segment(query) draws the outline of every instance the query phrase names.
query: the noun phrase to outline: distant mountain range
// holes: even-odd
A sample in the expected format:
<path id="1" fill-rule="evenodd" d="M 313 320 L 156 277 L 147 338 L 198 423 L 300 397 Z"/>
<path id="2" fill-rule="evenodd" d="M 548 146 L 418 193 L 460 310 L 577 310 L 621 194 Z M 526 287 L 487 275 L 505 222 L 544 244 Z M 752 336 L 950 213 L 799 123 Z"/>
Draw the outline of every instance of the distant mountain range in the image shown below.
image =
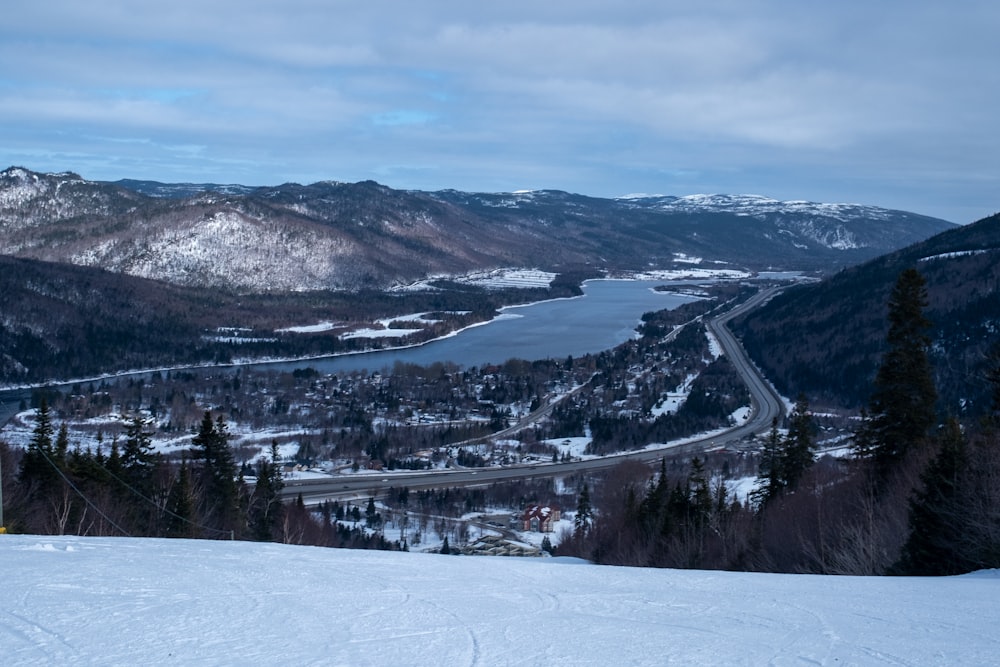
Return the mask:
<path id="1" fill-rule="evenodd" d="M 45 174 L 13 166 L 0 173 L 0 254 L 85 266 L 187 286 L 221 288 L 237 292 L 383 289 L 427 278 L 502 267 L 537 268 L 558 273 L 669 269 L 701 262 L 702 266 L 753 270 L 780 269 L 828 273 L 898 249 L 955 226 L 949 222 L 916 214 L 858 205 L 783 202 L 756 196 L 636 196 L 605 200 L 551 190 L 513 193 L 424 192 L 395 190 L 374 182 L 289 184 L 274 187 L 204 184 L 174 184 L 129 180 L 112 183 L 88 181 L 73 173 Z"/>

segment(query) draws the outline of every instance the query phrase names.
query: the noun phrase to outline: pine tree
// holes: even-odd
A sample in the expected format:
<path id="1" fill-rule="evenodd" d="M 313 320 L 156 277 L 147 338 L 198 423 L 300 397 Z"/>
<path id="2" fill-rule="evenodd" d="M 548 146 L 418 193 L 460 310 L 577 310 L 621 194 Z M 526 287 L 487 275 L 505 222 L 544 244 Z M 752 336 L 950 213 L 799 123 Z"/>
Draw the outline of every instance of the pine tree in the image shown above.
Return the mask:
<path id="1" fill-rule="evenodd" d="M 30 441 L 20 462 L 19 481 L 32 493 L 52 488 L 58 478 L 58 474 L 54 468 L 55 452 L 53 445 L 53 427 L 47 402 L 43 397 L 36 411 L 35 423 Z"/>
<path id="2" fill-rule="evenodd" d="M 146 499 L 153 500 L 159 506 L 159 499 L 154 498 L 154 475 L 159 458 L 154 451 L 151 439 L 152 434 L 145 429 L 147 425 L 140 416 L 135 416 L 127 422 L 124 444 L 120 455 L 121 479 L 128 485 L 128 489 L 121 488 L 121 497 L 127 499 L 127 505 L 132 525 L 139 531 L 146 534 L 154 530 L 159 519 L 154 512 L 154 507 L 149 504 Z"/>
<path id="3" fill-rule="evenodd" d="M 788 432 L 784 443 L 782 455 L 782 489 L 788 491 L 794 490 L 802 476 L 814 461 L 814 446 L 813 422 L 809 409 L 808 402 L 804 395 L 800 395 L 790 416 Z"/>
<path id="4" fill-rule="evenodd" d="M 110 452 L 105 464 L 106 469 L 114 476 L 119 477 L 123 474 L 123 469 L 119 446 L 118 448 L 117 436 L 112 438 L 112 442 L 110 448 Z"/>
<path id="5" fill-rule="evenodd" d="M 195 504 L 193 494 L 190 470 L 186 459 L 183 458 L 176 479 L 169 492 L 167 500 L 167 508 L 170 512 L 166 516 L 166 534 L 170 537 L 187 538 L 197 536 L 194 524 Z"/>
<path id="6" fill-rule="evenodd" d="M 776 418 L 772 423 L 772 429 L 762 451 L 756 488 L 751 493 L 751 499 L 757 507 L 762 509 L 769 502 L 787 492 L 793 491 L 806 470 L 811 466 L 814 460 L 814 443 L 812 419 L 806 398 L 800 394 L 789 420 L 789 428 L 786 436 L 782 439 L 778 432 Z"/>
<path id="7" fill-rule="evenodd" d="M 991 400 L 987 420 L 987 426 L 996 429 L 1000 429 L 1000 341 L 996 341 L 991 348 L 987 357 L 987 365 L 986 378 L 990 386 L 991 392 L 990 396 Z"/>
<path id="8" fill-rule="evenodd" d="M 68 428 L 65 422 L 61 423 L 56 437 L 52 459 L 60 469 L 65 469 L 69 450 L 69 441 Z"/>
<path id="9" fill-rule="evenodd" d="M 759 508 L 763 508 L 767 503 L 780 494 L 784 477 L 784 473 L 782 469 L 782 445 L 778 427 L 778 418 L 773 418 L 770 433 L 762 448 L 756 484 L 754 489 L 750 494 L 751 501 Z"/>
<path id="10" fill-rule="evenodd" d="M 250 507 L 250 523 L 255 539 L 262 541 L 269 541 L 275 539 L 277 532 L 277 527 L 281 519 L 282 509 L 280 494 L 284 486 L 278 459 L 278 449 L 276 441 L 272 441 L 270 456 L 270 461 L 265 457 L 261 456 L 257 463 L 256 480 L 253 497 Z"/>
<path id="11" fill-rule="evenodd" d="M 900 574 L 923 576 L 960 574 L 973 569 L 973 565 L 965 560 L 960 552 L 961 539 L 959 522 L 963 511 L 956 506 L 964 470 L 968 464 L 966 440 L 957 421 L 952 419 L 947 424 L 943 434 L 940 451 L 922 476 L 923 490 L 910 501 L 909 516 L 909 536 L 903 548 L 901 560 L 894 569 Z"/>
<path id="12" fill-rule="evenodd" d="M 370 496 L 366 510 L 365 516 L 366 520 L 366 527 L 373 528 L 377 527 L 380 521 L 380 517 L 375 504 L 374 498 Z"/>
<path id="13" fill-rule="evenodd" d="M 584 484 L 579 494 L 576 512 L 574 520 L 575 528 L 575 535 L 582 536 L 586 535 L 592 526 L 593 520 L 593 512 L 591 504 L 588 485 Z"/>
<path id="14" fill-rule="evenodd" d="M 883 476 L 912 450 L 925 442 L 930 428 L 935 422 L 935 404 L 937 396 L 928 354 L 930 342 L 927 332 L 931 325 L 922 312 L 928 301 L 925 280 L 916 269 L 910 268 L 901 273 L 891 294 L 888 306 L 889 329 L 886 341 L 888 348 L 884 355 L 875 379 L 875 386 L 868 412 L 868 418 L 863 424 L 857 438 L 856 454 L 873 458 L 877 469 Z"/>
<path id="15" fill-rule="evenodd" d="M 131 483 L 146 486 L 142 483 L 151 476 L 151 472 L 155 465 L 156 457 L 152 443 L 152 434 L 146 430 L 146 424 L 143 419 L 135 415 L 126 425 L 126 435 L 124 445 L 121 452 L 121 464 Z"/>
<path id="16" fill-rule="evenodd" d="M 713 504 L 712 494 L 710 489 L 708 477 L 705 470 L 703 461 L 699 457 L 694 457 L 691 462 L 691 467 L 688 478 L 688 486 L 691 506 L 698 526 L 703 527 L 711 515 Z"/>
<path id="17" fill-rule="evenodd" d="M 195 457 L 203 461 L 200 477 L 203 491 L 202 504 L 206 518 L 210 519 L 216 528 L 225 531 L 234 531 L 239 525 L 240 486 L 237 481 L 237 467 L 229 443 L 229 432 L 221 415 L 214 423 L 210 413 L 206 410 L 198 433 L 192 441 L 192 450 Z"/>

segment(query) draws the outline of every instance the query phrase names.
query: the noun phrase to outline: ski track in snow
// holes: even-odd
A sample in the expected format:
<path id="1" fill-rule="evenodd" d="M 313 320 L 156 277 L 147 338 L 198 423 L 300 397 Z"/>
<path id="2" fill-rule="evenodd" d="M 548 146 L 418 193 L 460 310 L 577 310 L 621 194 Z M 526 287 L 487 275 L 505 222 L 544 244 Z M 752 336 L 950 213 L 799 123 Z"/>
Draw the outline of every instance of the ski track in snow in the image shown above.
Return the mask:
<path id="1" fill-rule="evenodd" d="M 992 664 L 1000 652 L 996 631 L 1000 572 L 937 579 L 836 577 L 666 570 L 596 566 L 566 560 L 447 556 L 343 550 L 239 542 L 0 535 L 5 588 L 0 604 L 0 636 L 4 665 L 63 664 L 86 665 L 140 664 L 443 665 L 785 665 L 927 665 Z"/>

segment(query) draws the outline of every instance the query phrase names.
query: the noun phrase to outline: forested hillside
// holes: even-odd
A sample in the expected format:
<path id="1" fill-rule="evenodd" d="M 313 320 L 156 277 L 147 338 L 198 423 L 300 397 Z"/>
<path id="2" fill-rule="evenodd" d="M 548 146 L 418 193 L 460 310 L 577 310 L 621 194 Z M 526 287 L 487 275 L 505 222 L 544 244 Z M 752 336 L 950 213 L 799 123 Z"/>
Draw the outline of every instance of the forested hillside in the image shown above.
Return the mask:
<path id="1" fill-rule="evenodd" d="M 819 283 L 796 287 L 774 298 L 771 303 L 733 322 L 733 326 L 750 355 L 784 394 L 791 396 L 804 391 L 814 402 L 859 407 L 866 402 L 887 332 L 887 298 L 896 279 L 905 268 L 916 268 L 927 281 L 928 304 L 926 313 L 931 322 L 931 356 L 942 409 L 953 414 L 978 414 L 988 407 L 987 357 L 990 348 L 1000 337 L 1000 214 L 944 233 L 923 242 L 843 271 Z"/>
<path id="2" fill-rule="evenodd" d="M 118 275 L 103 270 L 0 255 L 0 383 L 22 383 L 87 377 L 109 372 L 177 365 L 227 362 L 235 358 L 295 357 L 346 352 L 379 345 L 383 341 L 343 338 L 339 334 L 382 317 L 408 312 L 440 312 L 434 323 L 429 323 L 409 340 L 426 340 L 470 324 L 491 319 L 499 306 L 579 293 L 576 282 L 555 280 L 550 288 L 489 290 L 467 285 L 452 289 L 401 294 L 381 292 L 350 293 L 321 291 L 284 294 L 235 295 L 225 291 L 172 285 L 147 279 Z M 338 324 L 327 330 L 304 333 L 281 332 L 280 328 L 335 320 Z"/>

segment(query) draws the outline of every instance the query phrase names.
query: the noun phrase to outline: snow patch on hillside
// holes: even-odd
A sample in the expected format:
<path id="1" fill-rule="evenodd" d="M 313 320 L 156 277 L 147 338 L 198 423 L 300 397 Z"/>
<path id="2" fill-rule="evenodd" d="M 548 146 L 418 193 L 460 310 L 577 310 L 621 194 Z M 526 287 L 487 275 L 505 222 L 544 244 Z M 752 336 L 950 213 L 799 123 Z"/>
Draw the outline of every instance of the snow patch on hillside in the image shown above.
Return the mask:
<path id="1" fill-rule="evenodd" d="M 920 258 L 918 262 L 925 262 L 942 259 L 951 259 L 966 256 L 971 256 L 988 253 L 995 252 L 997 248 L 991 248 L 989 249 L 981 249 L 949 252 Z"/>
<path id="2" fill-rule="evenodd" d="M 659 280 L 669 281 L 673 280 L 744 279 L 752 277 L 753 273 L 746 271 L 729 269 L 691 268 L 684 269 L 643 271 L 632 274 L 631 278 L 638 280 L 654 281 Z"/>
<path id="3" fill-rule="evenodd" d="M 434 290 L 433 283 L 437 281 L 449 281 L 491 289 L 521 288 L 530 289 L 545 289 L 558 274 L 537 269 L 513 267 L 506 267 L 472 272 L 460 275 L 438 274 L 410 284 L 394 286 L 390 291 L 402 292 Z"/>
<path id="4" fill-rule="evenodd" d="M 325 321 L 310 325 L 293 326 L 279 329 L 275 329 L 276 333 L 318 333 L 332 330 L 341 326 L 334 322 L 328 321 Z"/>
<path id="5" fill-rule="evenodd" d="M 207 284 L 251 290 L 274 290 L 302 291 L 328 288 L 341 282 L 344 271 L 337 260 L 354 252 L 352 245 L 337 237 L 320 235 L 309 231 L 291 231 L 274 222 L 257 220 L 233 211 L 219 211 L 207 218 L 192 220 L 178 227 L 152 233 L 147 237 L 98 245 L 73 257 L 74 263 L 97 266 L 122 266 L 125 272 L 135 276 L 191 285 Z"/>

